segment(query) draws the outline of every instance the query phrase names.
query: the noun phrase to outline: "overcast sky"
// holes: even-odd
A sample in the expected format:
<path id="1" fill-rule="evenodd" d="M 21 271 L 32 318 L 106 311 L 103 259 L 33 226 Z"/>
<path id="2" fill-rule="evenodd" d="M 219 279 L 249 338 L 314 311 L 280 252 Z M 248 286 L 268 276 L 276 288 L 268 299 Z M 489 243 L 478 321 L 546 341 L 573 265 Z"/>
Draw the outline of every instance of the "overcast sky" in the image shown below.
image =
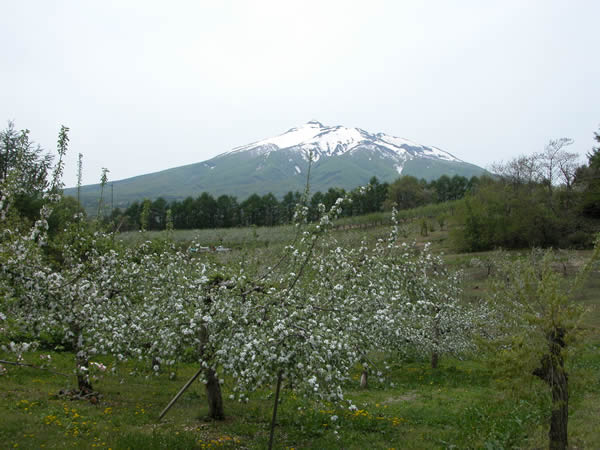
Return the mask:
<path id="1" fill-rule="evenodd" d="M 276 1 L 54 1 L 0 0 L 0 41 L 2 45 L 0 68 L 0 121 L 14 120 L 17 128 L 30 128 L 32 138 L 44 148 L 53 151 L 61 123 L 71 128 L 71 142 L 65 175 L 66 186 L 75 185 L 77 153 L 84 154 L 84 184 L 99 182 L 102 167 L 107 167 L 114 180 L 205 160 L 238 146 L 285 132 L 314 118 L 326 125 L 341 125 L 390 134 L 441 148 L 466 161 L 486 167 L 493 162 L 541 150 L 549 140 L 567 136 L 576 140 L 570 150 L 584 155 L 594 146 L 593 133 L 600 128 L 600 34 L 598 30 L 600 0 L 486 1 Z"/>

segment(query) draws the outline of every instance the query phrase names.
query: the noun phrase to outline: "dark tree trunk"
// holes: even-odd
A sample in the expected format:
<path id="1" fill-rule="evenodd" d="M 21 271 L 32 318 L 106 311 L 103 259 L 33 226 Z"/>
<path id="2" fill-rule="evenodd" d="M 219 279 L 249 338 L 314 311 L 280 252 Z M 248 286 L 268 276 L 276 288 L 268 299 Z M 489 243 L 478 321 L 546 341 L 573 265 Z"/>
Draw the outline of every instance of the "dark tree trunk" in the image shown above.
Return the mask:
<path id="1" fill-rule="evenodd" d="M 567 374 L 562 370 L 555 373 L 556 378 L 552 387 L 553 408 L 551 418 L 551 422 L 549 434 L 550 442 L 550 449 L 555 450 L 559 450 L 566 449 L 568 444 L 567 428 L 568 424 L 568 385 Z"/>
<path id="2" fill-rule="evenodd" d="M 214 369 L 209 368 L 205 370 L 206 379 L 207 377 L 206 391 L 209 409 L 209 417 L 216 420 L 224 420 L 224 413 L 222 397 L 219 381 L 215 375 Z"/>
<path id="3" fill-rule="evenodd" d="M 549 448 L 552 450 L 566 450 L 568 446 L 568 436 L 567 432 L 568 418 L 568 375 L 564 368 L 564 361 L 561 352 L 561 348 L 565 346 L 564 337 L 565 332 L 561 327 L 553 330 L 548 336 L 549 354 L 543 356 L 540 367 L 534 370 L 533 374 L 545 381 L 550 386 L 552 394 L 552 409 L 549 436 Z"/>
<path id="4" fill-rule="evenodd" d="M 209 415 L 212 419 L 219 420 L 224 420 L 224 412 L 222 396 L 219 381 L 213 369 L 209 367 L 204 372 L 207 380 L 206 389 L 207 398 L 209 410 Z M 202 325 L 200 332 L 200 346 L 199 350 L 201 357 L 205 358 L 206 348 L 206 344 L 208 341 L 208 331 L 206 327 Z"/>
<path id="5" fill-rule="evenodd" d="M 440 357 L 438 348 L 440 339 L 440 327 L 439 318 L 434 319 L 433 337 L 433 341 L 435 346 L 435 350 L 433 350 L 431 360 L 431 369 L 437 369 L 439 362 L 439 357 Z M 438 306 L 435 311 L 436 317 L 440 313 L 440 309 Z"/>
<path id="6" fill-rule="evenodd" d="M 431 362 L 431 368 L 433 369 L 437 369 L 439 361 L 439 354 L 437 351 L 433 351 L 432 353 Z"/>

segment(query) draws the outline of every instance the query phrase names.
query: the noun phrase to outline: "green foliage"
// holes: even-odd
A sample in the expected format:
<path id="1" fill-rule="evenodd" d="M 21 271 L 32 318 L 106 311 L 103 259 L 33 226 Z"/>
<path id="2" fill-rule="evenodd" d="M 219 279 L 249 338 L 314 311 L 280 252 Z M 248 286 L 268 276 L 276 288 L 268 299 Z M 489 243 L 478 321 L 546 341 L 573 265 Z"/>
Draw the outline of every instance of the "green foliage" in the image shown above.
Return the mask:
<path id="1" fill-rule="evenodd" d="M 63 183 L 62 182 L 62 178 L 64 167 L 64 163 L 63 159 L 67 151 L 69 140 L 68 134 L 69 128 L 63 125 L 59 132 L 57 147 L 58 160 L 54 166 L 51 180 L 50 193 L 57 194 L 62 194 Z"/>
<path id="2" fill-rule="evenodd" d="M 459 213 L 459 219 L 463 226 L 455 230 L 452 234 L 456 248 L 465 251 L 484 251 L 500 247 L 507 248 L 547 247 L 572 246 L 571 237 L 576 242 L 576 234 L 584 225 L 577 217 L 575 208 L 559 203 L 557 194 L 548 198 L 548 192 L 543 184 L 514 184 L 501 180 L 485 179 L 479 183 L 476 190 L 467 196 Z"/>
<path id="3" fill-rule="evenodd" d="M 581 209 L 583 214 L 587 217 L 600 218 L 600 146 L 593 148 L 591 153 L 588 153 L 588 166 L 580 168 L 577 174 L 577 183 L 582 191 Z M 600 133 L 594 133 L 594 138 L 600 145 Z"/>
<path id="4" fill-rule="evenodd" d="M 14 123 L 9 122 L 7 128 L 0 132 L 0 198 L 5 197 L 10 190 L 12 208 L 16 209 L 15 213 L 23 219 L 30 222 L 39 219 L 39 213 L 42 203 L 42 195 L 49 185 L 48 175 L 51 165 L 52 157 L 31 141 L 29 137 L 29 130 L 16 131 Z M 10 208 L 6 203 L 6 199 L 3 199 L 0 211 L 8 208 L 10 213 Z"/>
<path id="5" fill-rule="evenodd" d="M 151 201 L 149 207 L 134 201 L 123 213 L 118 209 L 111 214 L 111 221 L 120 224 L 119 230 L 124 231 L 139 230 L 138 224 L 143 224 L 142 229 L 146 231 L 155 230 L 165 230 L 167 223 L 167 210 L 171 210 L 172 220 L 174 229 L 198 229 L 227 228 L 241 226 L 276 226 L 292 222 L 296 207 L 302 200 L 302 194 L 289 191 L 280 202 L 272 193 L 263 195 L 253 194 L 240 203 L 235 196 L 223 195 L 216 199 L 205 191 L 196 198 L 189 197 L 182 201 L 175 200 L 170 203 L 161 197 Z M 380 183 L 376 177 L 372 177 L 366 188 L 357 188 L 350 193 L 350 201 L 345 204 L 344 216 L 356 216 L 382 211 L 388 188 L 387 183 Z M 309 220 L 319 219 L 318 205 L 322 202 L 328 210 L 339 198 L 347 196 L 346 190 L 331 188 L 325 193 L 317 191 L 309 199 Z"/>
<path id="6" fill-rule="evenodd" d="M 505 259 L 493 282 L 491 301 L 498 305 L 504 316 L 501 322 L 501 335 L 494 341 L 494 345 L 502 349 L 497 355 L 503 363 L 499 366 L 515 372 L 511 376 L 530 376 L 542 357 L 547 351 L 547 336 L 553 329 L 558 328 L 565 330 L 569 343 L 573 343 L 579 329 L 581 320 L 585 311 L 580 305 L 572 301 L 577 285 L 582 279 L 565 280 L 563 274 L 554 268 L 557 261 L 554 251 L 533 250 L 527 256 L 509 260 Z"/>
<path id="7" fill-rule="evenodd" d="M 452 232 L 456 249 L 467 251 L 482 251 L 500 247 L 509 248 L 543 247 L 580 248 L 592 246 L 591 236 L 598 228 L 598 223 L 588 218 L 600 218 L 600 172 L 595 167 L 596 153 L 589 154 L 589 167 L 578 167 L 578 154 L 565 152 L 564 147 L 574 142 L 567 138 L 550 141 L 543 152 L 518 157 L 506 163 L 494 164 L 494 170 L 499 177 L 493 178 L 481 178 L 468 192 L 464 206 L 460 211 L 460 220 L 462 227 Z"/>
<path id="8" fill-rule="evenodd" d="M 140 227 L 142 232 L 146 231 L 148 228 L 149 224 L 150 210 L 151 204 L 150 200 L 146 199 L 145 201 L 144 199 L 142 210 L 140 216 Z"/>
<path id="9" fill-rule="evenodd" d="M 166 213 L 166 229 L 167 233 L 171 234 L 173 232 L 174 228 L 172 214 L 172 210 L 170 209 L 168 209 Z"/>
<path id="10" fill-rule="evenodd" d="M 420 234 L 425 237 L 428 236 L 429 229 L 429 225 L 427 219 L 423 218 L 421 219 L 420 230 Z"/>
<path id="11" fill-rule="evenodd" d="M 496 282 L 493 287 L 491 300 L 497 305 L 500 315 L 496 334 L 492 344 L 496 348 L 494 364 L 506 383 L 514 389 L 521 389 L 527 382 L 529 391 L 532 387 L 543 392 L 535 382 L 531 387 L 531 377 L 544 381 L 552 399 L 549 436 L 550 448 L 567 448 L 568 434 L 569 399 L 573 384 L 569 382 L 568 372 L 573 354 L 581 350 L 582 336 L 582 326 L 585 308 L 574 300 L 576 291 L 580 289 L 600 255 L 600 240 L 598 240 L 590 260 L 573 280 L 565 280 L 566 270 L 557 271 L 555 266 L 558 261 L 565 268 L 565 255 L 556 256 L 554 252 L 533 250 L 528 257 L 516 260 L 504 265 Z"/>
<path id="12" fill-rule="evenodd" d="M 447 214 L 443 213 L 442 213 L 438 215 L 436 219 L 438 224 L 440 228 L 440 230 L 444 230 L 444 228 L 447 222 L 448 218 Z"/>
<path id="13" fill-rule="evenodd" d="M 430 190 L 427 189 L 427 184 L 411 176 L 403 176 L 390 185 L 387 200 L 389 210 L 394 203 L 399 210 L 414 208 L 429 203 L 433 202 L 433 196 Z"/>
<path id="14" fill-rule="evenodd" d="M 76 215 L 81 215 L 81 217 L 85 217 L 85 213 L 79 203 L 73 197 L 61 197 L 58 203 L 53 208 L 52 213 L 48 219 L 48 223 L 49 227 L 48 231 L 51 239 L 55 237 L 62 232 L 65 231 L 65 227 L 71 222 L 75 220 Z"/>
<path id="15" fill-rule="evenodd" d="M 599 146 L 592 149 L 592 153 L 588 154 L 588 163 L 589 167 L 596 170 L 600 170 L 600 133 L 595 132 L 594 135 L 594 139 L 598 142 Z"/>

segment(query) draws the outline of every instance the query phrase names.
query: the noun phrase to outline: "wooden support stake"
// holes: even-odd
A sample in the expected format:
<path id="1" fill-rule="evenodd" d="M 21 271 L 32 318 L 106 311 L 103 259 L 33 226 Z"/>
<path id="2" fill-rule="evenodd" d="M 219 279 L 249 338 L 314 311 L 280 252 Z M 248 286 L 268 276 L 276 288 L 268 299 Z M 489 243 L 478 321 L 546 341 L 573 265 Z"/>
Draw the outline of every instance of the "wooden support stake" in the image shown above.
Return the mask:
<path id="1" fill-rule="evenodd" d="M 271 425 L 270 435 L 268 447 L 269 450 L 272 450 L 273 440 L 274 436 L 274 432 L 276 421 L 277 412 L 278 406 L 279 396 L 281 385 L 283 372 L 281 370 L 278 375 L 275 397 L 272 420 Z"/>
<path id="2" fill-rule="evenodd" d="M 161 413 L 159 417 L 159 422 L 174 404 L 189 387 L 200 375 L 203 372 L 204 368 L 200 368 L 196 374 L 186 383 L 169 403 Z"/>

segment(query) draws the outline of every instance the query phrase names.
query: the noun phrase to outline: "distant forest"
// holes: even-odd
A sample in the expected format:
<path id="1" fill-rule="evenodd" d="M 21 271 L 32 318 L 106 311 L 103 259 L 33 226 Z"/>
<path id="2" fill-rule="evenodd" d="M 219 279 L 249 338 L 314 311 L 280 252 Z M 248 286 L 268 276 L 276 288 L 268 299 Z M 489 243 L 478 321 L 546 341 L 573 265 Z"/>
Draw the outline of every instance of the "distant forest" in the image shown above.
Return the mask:
<path id="1" fill-rule="evenodd" d="M 600 227 L 600 133 L 596 132 L 593 137 L 598 144 L 587 155 L 587 164 L 580 164 L 579 155 L 565 150 L 573 141 L 566 138 L 550 141 L 542 152 L 518 157 L 505 163 L 498 163 L 491 170 L 496 175 L 467 178 L 460 176 L 443 176 L 431 182 L 404 175 L 392 183 L 382 183 L 374 176 L 365 187 L 357 188 L 350 192 L 350 201 L 343 205 L 343 216 L 357 216 L 389 210 L 395 205 L 400 211 L 435 203 L 454 201 L 451 211 L 453 226 L 449 233 L 456 249 L 467 252 L 491 250 L 497 248 L 523 248 L 538 247 L 583 248 L 590 247 Z M 215 198 L 208 193 L 168 203 L 164 198 L 134 202 L 124 210 L 110 208 L 108 203 L 102 199 L 107 175 L 103 172 L 103 182 L 97 210 L 98 221 L 92 221 L 102 228 L 121 231 L 141 230 L 194 229 L 247 226 L 272 226 L 291 223 L 298 203 L 305 203 L 309 210 L 309 219 L 317 220 L 319 203 L 328 208 L 347 193 L 342 189 L 331 188 L 326 192 L 316 192 L 308 199 L 298 192 L 289 192 L 280 200 L 272 194 L 261 195 L 253 194 L 241 202 L 236 197 L 225 195 Z M 14 181 L 15 168 L 32 166 L 23 172 L 21 183 L 27 187 L 15 192 L 11 204 L 22 219 L 34 223 L 39 220 L 47 186 L 46 177 L 51 168 L 52 157 L 29 142 L 27 129 L 19 132 L 9 122 L 9 127 L 0 133 L 0 184 Z M 86 214 L 75 197 L 65 196 L 57 203 L 47 221 L 50 237 L 60 234 L 76 214 Z M 449 219 L 442 211 L 437 221 Z M 4 193 L 0 188 L 0 205 L 4 200 Z"/>
<path id="2" fill-rule="evenodd" d="M 562 138 L 548 143 L 543 152 L 520 156 L 505 163 L 497 163 L 492 169 L 495 175 L 467 178 L 460 176 L 443 176 L 431 182 L 409 176 L 402 176 L 392 183 L 382 183 L 374 176 L 367 187 L 357 188 L 350 192 L 351 203 L 344 205 L 343 216 L 356 216 L 389 210 L 395 205 L 400 210 L 413 208 L 429 204 L 460 200 L 452 210 L 454 226 L 450 234 L 456 248 L 463 251 L 484 251 L 499 248 L 523 248 L 540 247 L 583 248 L 590 247 L 600 226 L 600 147 L 594 147 L 588 155 L 587 164 L 580 164 L 578 155 L 564 150 L 573 140 Z M 293 219 L 296 205 L 304 200 L 300 192 L 289 192 L 280 201 L 272 194 L 260 196 L 255 193 L 240 203 L 235 197 L 223 195 L 215 199 L 208 193 L 169 203 L 161 198 L 134 203 L 123 211 L 116 209 L 103 219 L 123 231 L 140 229 L 161 230 L 172 227 L 176 229 L 191 229 L 248 226 L 272 226 L 290 223 Z M 306 202 L 309 209 L 309 219 L 314 220 L 318 217 L 318 205 L 322 203 L 327 209 L 346 193 L 343 189 L 330 188 L 327 192 L 315 192 Z M 595 140 L 600 144 L 600 133 L 594 133 Z"/>
<path id="3" fill-rule="evenodd" d="M 143 228 L 149 230 L 164 230 L 170 222 L 175 229 L 191 229 L 224 228 L 243 226 L 272 226 L 292 223 L 296 205 L 301 202 L 303 194 L 289 191 L 280 201 L 271 193 L 261 196 L 254 193 L 241 202 L 234 196 L 222 195 L 217 198 L 205 192 L 194 198 L 188 197 L 182 201 L 169 202 L 160 197 L 152 201 L 148 199 L 133 203 L 124 210 L 117 208 L 105 215 L 104 220 L 114 223 L 122 231 L 138 230 Z M 445 176 L 430 182 L 410 176 L 401 177 L 393 183 L 381 183 L 376 177 L 372 177 L 367 188 L 356 188 L 351 193 L 351 203 L 344 208 L 343 216 L 356 216 L 391 209 L 393 203 L 400 209 L 407 209 L 427 204 L 460 199 L 480 181 L 477 177 L 468 178 L 456 175 L 452 177 Z M 316 219 L 318 215 L 317 207 L 321 203 L 330 208 L 339 197 L 343 197 L 346 193 L 345 189 L 331 188 L 326 192 L 314 192 L 308 202 L 310 219 Z"/>

